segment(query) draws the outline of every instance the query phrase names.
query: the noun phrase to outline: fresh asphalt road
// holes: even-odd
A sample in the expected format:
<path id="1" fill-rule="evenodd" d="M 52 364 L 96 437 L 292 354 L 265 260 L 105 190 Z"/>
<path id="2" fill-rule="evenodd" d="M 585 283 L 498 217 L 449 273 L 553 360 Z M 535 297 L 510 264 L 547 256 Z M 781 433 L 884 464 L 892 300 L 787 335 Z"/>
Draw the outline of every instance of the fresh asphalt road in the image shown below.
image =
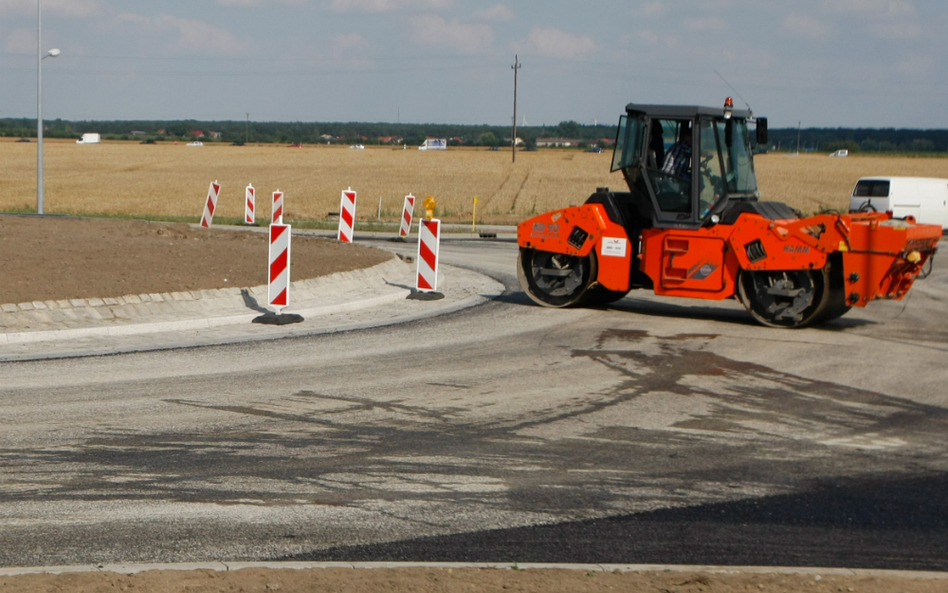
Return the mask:
<path id="1" fill-rule="evenodd" d="M 549 310 L 531 304 L 516 285 L 514 242 L 446 239 L 441 247 L 444 261 L 488 274 L 506 284 L 507 293 L 482 305 L 438 318 L 366 330 L 245 344 L 0 365 L 0 566 L 273 559 L 414 560 L 806 565 L 948 570 L 948 364 L 948 265 L 918 283 L 906 301 L 874 303 L 821 328 L 791 331 L 757 327 L 738 304 L 661 298 L 639 291 L 606 309 Z"/>

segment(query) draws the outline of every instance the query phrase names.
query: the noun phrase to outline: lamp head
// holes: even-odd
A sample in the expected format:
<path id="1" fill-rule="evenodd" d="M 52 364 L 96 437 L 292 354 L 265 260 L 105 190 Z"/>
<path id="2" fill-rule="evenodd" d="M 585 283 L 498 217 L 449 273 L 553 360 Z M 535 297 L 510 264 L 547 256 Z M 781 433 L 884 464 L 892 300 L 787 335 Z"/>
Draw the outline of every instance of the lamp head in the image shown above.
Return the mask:
<path id="1" fill-rule="evenodd" d="M 45 57 L 56 57 L 60 55 L 61 51 L 57 48 L 53 48 L 48 51 Z"/>

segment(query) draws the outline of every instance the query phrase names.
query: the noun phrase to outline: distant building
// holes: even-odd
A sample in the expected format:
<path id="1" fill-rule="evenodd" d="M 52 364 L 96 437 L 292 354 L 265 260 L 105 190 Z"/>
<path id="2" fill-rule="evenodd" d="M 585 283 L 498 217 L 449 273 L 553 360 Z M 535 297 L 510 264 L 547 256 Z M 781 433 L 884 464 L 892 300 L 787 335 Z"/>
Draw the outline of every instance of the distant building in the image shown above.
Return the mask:
<path id="1" fill-rule="evenodd" d="M 189 135 L 198 138 L 203 138 L 205 133 L 201 130 L 193 130 L 189 132 Z"/>
<path id="2" fill-rule="evenodd" d="M 447 150 L 447 139 L 431 138 L 426 138 L 425 143 L 419 146 L 419 150 L 425 151 L 430 150 Z"/>
<path id="3" fill-rule="evenodd" d="M 210 131 L 209 134 L 212 139 L 220 139 L 222 135 L 222 133 L 218 131 Z"/>
<path id="4" fill-rule="evenodd" d="M 543 137 L 537 138 L 536 145 L 539 147 L 573 147 L 578 146 L 581 142 L 580 140 L 557 137 Z"/>

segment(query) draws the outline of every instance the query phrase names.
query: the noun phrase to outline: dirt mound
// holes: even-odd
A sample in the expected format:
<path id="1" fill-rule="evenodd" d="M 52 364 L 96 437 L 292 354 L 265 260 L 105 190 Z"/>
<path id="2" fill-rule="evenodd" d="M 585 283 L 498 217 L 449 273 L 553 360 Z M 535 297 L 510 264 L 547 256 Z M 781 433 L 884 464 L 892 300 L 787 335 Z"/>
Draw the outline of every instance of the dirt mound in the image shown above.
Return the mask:
<path id="1" fill-rule="evenodd" d="M 243 230 L 205 229 L 182 223 L 163 223 L 127 220 L 78 218 L 28 215 L 0 215 L 0 303 L 114 297 L 135 294 L 256 286 L 267 283 L 268 246 L 266 233 Z M 293 237 L 291 277 L 294 281 L 370 267 L 391 258 L 389 254 L 372 248 L 297 234 Z"/>

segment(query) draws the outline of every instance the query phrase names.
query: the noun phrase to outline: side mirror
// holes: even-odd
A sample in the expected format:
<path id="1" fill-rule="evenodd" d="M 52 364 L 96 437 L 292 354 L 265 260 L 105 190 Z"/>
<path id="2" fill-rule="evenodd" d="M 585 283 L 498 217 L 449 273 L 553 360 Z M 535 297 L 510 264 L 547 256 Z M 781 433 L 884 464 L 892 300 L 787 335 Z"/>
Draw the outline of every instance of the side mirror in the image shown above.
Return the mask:
<path id="1" fill-rule="evenodd" d="M 768 144 L 768 122 L 767 118 L 757 118 L 756 122 L 756 142 L 758 146 L 762 146 Z"/>

